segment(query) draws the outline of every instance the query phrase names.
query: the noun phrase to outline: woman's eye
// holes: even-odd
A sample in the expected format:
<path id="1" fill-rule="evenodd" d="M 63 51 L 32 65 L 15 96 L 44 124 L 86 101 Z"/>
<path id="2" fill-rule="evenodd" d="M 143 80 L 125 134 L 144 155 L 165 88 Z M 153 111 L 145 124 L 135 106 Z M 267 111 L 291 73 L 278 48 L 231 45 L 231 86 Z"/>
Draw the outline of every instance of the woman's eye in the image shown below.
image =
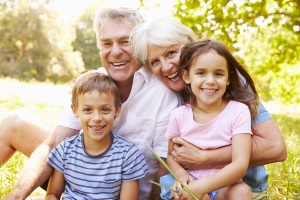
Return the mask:
<path id="1" fill-rule="evenodd" d="M 171 57 L 172 57 L 178 52 L 174 51 L 170 51 L 170 53 L 169 51 L 167 55 L 169 59 Z"/>
<path id="2" fill-rule="evenodd" d="M 150 62 L 150 66 L 153 67 L 157 66 L 159 61 L 158 60 L 154 60 Z"/>

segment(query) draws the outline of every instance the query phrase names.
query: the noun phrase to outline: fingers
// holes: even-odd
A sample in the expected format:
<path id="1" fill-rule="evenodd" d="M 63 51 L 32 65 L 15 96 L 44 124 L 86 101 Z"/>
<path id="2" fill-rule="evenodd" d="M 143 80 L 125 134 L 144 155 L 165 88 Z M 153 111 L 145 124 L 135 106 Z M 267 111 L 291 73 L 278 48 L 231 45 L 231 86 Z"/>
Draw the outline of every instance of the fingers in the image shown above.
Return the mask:
<path id="1" fill-rule="evenodd" d="M 187 143 L 182 139 L 183 138 L 178 137 L 174 138 L 172 140 L 174 143 L 176 147 L 176 145 L 183 146 Z"/>

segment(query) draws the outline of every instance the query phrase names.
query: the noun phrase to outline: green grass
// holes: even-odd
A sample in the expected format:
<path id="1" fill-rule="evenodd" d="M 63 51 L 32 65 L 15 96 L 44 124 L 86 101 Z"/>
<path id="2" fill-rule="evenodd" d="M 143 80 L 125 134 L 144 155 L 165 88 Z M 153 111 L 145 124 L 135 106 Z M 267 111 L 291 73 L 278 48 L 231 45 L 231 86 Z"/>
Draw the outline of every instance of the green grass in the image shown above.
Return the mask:
<path id="1" fill-rule="evenodd" d="M 270 112 L 272 112 L 273 117 L 277 122 L 281 129 L 287 145 L 288 151 L 288 156 L 287 160 L 281 163 L 276 163 L 267 165 L 267 169 L 269 173 L 269 180 L 270 186 L 267 195 L 264 199 L 276 200 L 281 199 L 285 200 L 300 199 L 300 135 L 300 108 L 295 108 L 280 106 L 276 111 L 274 105 L 269 106 L 271 107 L 266 106 Z M 15 80 L 0 79 L 0 89 L 1 93 L 0 98 L 0 113 L 11 110 L 20 109 L 25 112 L 29 112 L 36 116 L 45 123 L 54 128 L 58 116 L 69 97 L 68 92 L 70 87 L 67 85 L 59 85 L 55 86 L 50 84 L 25 83 L 21 83 Z M 2 199 L 12 188 L 21 172 L 24 165 L 26 164 L 27 158 L 17 152 L 0 170 L 0 199 Z M 41 193 L 41 190 L 36 190 L 34 194 Z"/>

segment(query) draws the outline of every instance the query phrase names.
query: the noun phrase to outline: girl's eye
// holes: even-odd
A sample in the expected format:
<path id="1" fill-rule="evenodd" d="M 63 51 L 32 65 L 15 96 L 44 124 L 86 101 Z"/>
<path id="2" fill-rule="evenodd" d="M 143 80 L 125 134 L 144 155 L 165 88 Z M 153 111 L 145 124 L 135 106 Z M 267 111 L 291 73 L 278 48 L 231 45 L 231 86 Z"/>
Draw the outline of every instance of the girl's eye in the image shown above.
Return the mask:
<path id="1" fill-rule="evenodd" d="M 223 76 L 223 73 L 216 73 L 216 76 L 219 77 Z"/>
<path id="2" fill-rule="evenodd" d="M 103 108 L 102 111 L 104 113 L 109 113 L 110 111 L 111 110 L 107 108 Z"/>
<path id="3" fill-rule="evenodd" d="M 201 76 L 206 74 L 203 72 L 198 72 L 195 74 L 200 75 L 201 75 Z"/>

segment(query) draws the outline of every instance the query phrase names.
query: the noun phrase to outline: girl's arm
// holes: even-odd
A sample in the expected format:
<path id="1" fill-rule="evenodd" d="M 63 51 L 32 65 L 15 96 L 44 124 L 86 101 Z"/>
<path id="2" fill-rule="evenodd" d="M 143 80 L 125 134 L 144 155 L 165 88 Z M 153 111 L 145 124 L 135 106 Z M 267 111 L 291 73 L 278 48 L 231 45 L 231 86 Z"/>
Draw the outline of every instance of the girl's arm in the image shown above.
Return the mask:
<path id="1" fill-rule="evenodd" d="M 174 142 L 173 144 L 172 139 L 170 139 L 169 142 L 168 149 L 167 164 L 172 171 L 178 178 L 183 184 L 188 185 L 189 182 L 193 180 L 189 175 L 186 170 L 182 167 L 182 165 L 178 163 L 174 160 L 172 155 L 171 153 L 173 150 Z M 178 183 L 175 179 L 175 182 L 173 186 L 173 189 L 178 191 L 182 190 L 182 187 L 180 183 Z M 172 193 L 174 197 L 178 194 L 176 194 Z"/>
<path id="2" fill-rule="evenodd" d="M 191 182 L 188 186 L 196 195 L 202 196 L 217 189 L 225 187 L 231 185 L 241 179 L 246 174 L 249 164 L 251 152 L 252 143 L 251 134 L 235 134 L 232 139 L 232 162 L 213 175 L 208 176 L 196 181 Z M 184 196 L 188 194 L 185 193 Z"/>
<path id="3" fill-rule="evenodd" d="M 139 194 L 139 180 L 133 180 L 135 181 L 123 182 L 122 181 L 120 195 L 120 200 L 129 200 L 127 199 L 134 200 L 138 200 Z"/>
<path id="4" fill-rule="evenodd" d="M 49 182 L 46 195 L 46 200 L 59 199 L 60 199 L 61 196 L 64 190 L 65 186 L 65 182 L 64 175 L 57 170 L 55 168 Z"/>

